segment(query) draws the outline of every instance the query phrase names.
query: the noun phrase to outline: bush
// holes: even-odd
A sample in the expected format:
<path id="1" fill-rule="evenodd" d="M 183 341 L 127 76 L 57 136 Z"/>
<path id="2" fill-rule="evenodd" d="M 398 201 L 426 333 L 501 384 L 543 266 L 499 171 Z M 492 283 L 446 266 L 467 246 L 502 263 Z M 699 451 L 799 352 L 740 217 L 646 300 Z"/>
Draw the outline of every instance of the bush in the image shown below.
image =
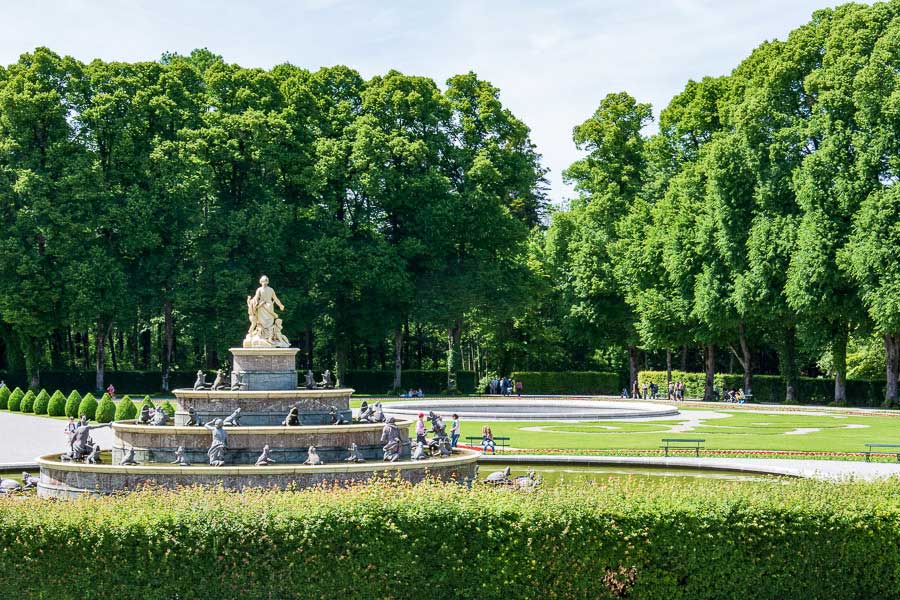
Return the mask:
<path id="1" fill-rule="evenodd" d="M 48 405 L 47 414 L 51 416 L 66 416 L 66 398 L 60 390 L 56 390 L 51 397 Z"/>
<path id="2" fill-rule="evenodd" d="M 171 401 L 165 400 L 160 407 L 161 411 L 162 410 L 167 414 L 170 419 L 174 418 L 175 414 L 175 407 L 169 402 Z"/>
<path id="3" fill-rule="evenodd" d="M 95 419 L 99 423 L 108 423 L 114 421 L 116 414 L 116 406 L 109 394 L 104 393 L 96 409 Z"/>
<path id="4" fill-rule="evenodd" d="M 125 395 L 119 402 L 116 408 L 114 420 L 118 421 L 135 419 L 137 414 L 137 407 L 128 395 Z"/>
<path id="5" fill-rule="evenodd" d="M 512 372 L 511 379 L 517 382 L 523 381 L 523 394 L 548 394 L 552 395 L 567 394 L 590 394 L 619 395 L 621 391 L 623 382 L 618 374 L 607 372 L 593 372 L 589 371 L 581 372 L 574 371 L 570 372 Z"/>
<path id="6" fill-rule="evenodd" d="M 75 390 L 73 390 L 68 397 L 65 406 L 65 416 L 75 418 L 79 417 L 78 409 L 82 400 L 81 395 Z"/>
<path id="7" fill-rule="evenodd" d="M 20 408 L 21 412 L 26 413 L 33 413 L 35 399 L 36 397 L 33 391 L 29 390 L 22 399 Z"/>
<path id="8" fill-rule="evenodd" d="M 144 405 L 148 406 L 153 411 L 156 407 L 152 401 L 151 400 L 149 395 L 145 395 L 141 405 L 138 409 L 138 414 Z"/>
<path id="9" fill-rule="evenodd" d="M 82 399 L 78 407 L 78 417 L 85 416 L 90 420 L 94 420 L 96 416 L 96 411 L 98 406 L 98 402 L 91 393 L 87 393 Z"/>
<path id="10" fill-rule="evenodd" d="M 8 409 L 8 402 L 10 394 L 10 390 L 5 384 L 0 387 L 0 409 Z"/>
<path id="11" fill-rule="evenodd" d="M 42 415 L 48 414 L 48 410 L 49 406 L 50 396 L 46 390 L 42 389 L 35 399 L 34 405 L 33 409 L 35 414 Z"/>
<path id="12" fill-rule="evenodd" d="M 394 370 L 352 370 L 347 373 L 343 386 L 352 388 L 359 394 L 381 394 L 392 387 L 394 376 Z M 426 394 L 436 394 L 441 393 L 447 388 L 447 372 L 443 370 L 410 370 L 402 371 L 401 386 L 402 390 L 415 389 L 421 388 Z M 471 371 L 457 371 L 457 386 L 461 393 L 473 393 L 475 389 L 475 373 Z M 321 381 L 321 373 L 316 373 L 316 381 Z M 304 371 L 299 373 L 299 380 L 303 381 Z"/>
<path id="13" fill-rule="evenodd" d="M 59 567 L 77 557 L 93 557 L 78 563 L 79 580 L 91 582 L 90 597 L 149 600 L 184 597 L 201 585 L 203 598 L 399 598 L 409 589 L 424 590 L 423 598 L 558 598 L 581 600 L 623 597 L 647 599 L 698 598 L 899 598 L 896 574 L 900 572 L 900 481 L 840 484 L 811 481 L 778 482 L 648 481 L 637 478 L 603 480 L 603 485 L 550 488 L 526 494 L 430 483 L 412 487 L 389 481 L 350 489 L 327 488 L 289 494 L 251 489 L 238 493 L 192 489 L 54 503 L 33 497 L 0 502 L 1 592 L 12 597 L 72 598 L 72 572 Z M 453 582 L 453 588 L 435 584 L 436 575 Z M 22 594 L 31 585 L 40 585 L 39 594 Z"/>
<path id="14" fill-rule="evenodd" d="M 852 406 L 881 406 L 884 400 L 884 380 L 848 380 L 846 387 L 848 404 Z M 834 394 L 834 383 L 833 379 L 800 377 L 797 382 L 797 404 L 829 404 L 833 402 Z M 771 375 L 754 375 L 752 381 L 753 401 L 763 403 L 781 403 L 785 402 L 786 388 L 785 381 L 781 376 Z M 672 370 L 672 381 L 683 381 L 686 385 L 685 398 L 702 398 L 705 384 L 705 373 L 688 373 Z M 743 374 L 715 373 L 714 384 L 718 390 L 743 388 Z M 656 381 L 660 386 L 660 397 L 664 398 L 666 393 L 666 371 L 640 371 L 638 377 L 639 385 Z"/>
<path id="15" fill-rule="evenodd" d="M 13 411 L 21 411 L 21 406 L 22 400 L 25 394 L 19 387 L 16 387 L 10 395 L 8 401 L 8 410 Z"/>

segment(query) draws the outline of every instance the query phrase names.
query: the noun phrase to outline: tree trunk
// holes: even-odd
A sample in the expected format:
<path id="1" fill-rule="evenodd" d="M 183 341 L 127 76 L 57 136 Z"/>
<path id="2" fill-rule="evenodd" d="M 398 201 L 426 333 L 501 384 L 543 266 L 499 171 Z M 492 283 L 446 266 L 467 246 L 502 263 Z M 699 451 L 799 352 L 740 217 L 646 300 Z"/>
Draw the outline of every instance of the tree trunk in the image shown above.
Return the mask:
<path id="1" fill-rule="evenodd" d="M 785 382 L 785 402 L 790 403 L 796 403 L 798 399 L 797 390 L 797 385 L 798 371 L 796 349 L 796 329 L 792 327 L 785 330 L 782 345 L 782 350 L 779 357 L 780 359 L 782 376 Z"/>
<path id="2" fill-rule="evenodd" d="M 832 359 L 835 379 L 834 396 L 834 402 L 838 405 L 846 405 L 846 366 L 848 335 L 845 323 L 832 341 Z"/>
<path id="3" fill-rule="evenodd" d="M 339 340 L 336 341 L 336 371 L 337 387 L 341 388 L 345 387 L 348 365 L 348 349 L 349 343 L 345 340 Z"/>
<path id="4" fill-rule="evenodd" d="M 308 369 L 313 369 L 313 332 L 311 327 L 307 327 L 304 334 L 304 346 L 306 357 L 306 363 L 305 367 Z"/>
<path id="5" fill-rule="evenodd" d="M 162 368 L 163 391 L 169 391 L 169 378 L 171 367 L 173 361 L 174 345 L 174 329 L 172 309 L 172 304 L 170 300 L 166 300 L 164 304 L 164 333 L 165 337 L 164 344 L 164 358 Z"/>
<path id="6" fill-rule="evenodd" d="M 687 365 L 688 349 L 687 345 L 682 347 L 681 356 L 681 371 L 686 374 L 687 371 Z"/>
<path id="7" fill-rule="evenodd" d="M 34 390 L 40 389 L 40 372 L 39 368 L 40 360 L 40 354 L 37 340 L 29 336 L 20 336 L 20 345 L 24 360 L 27 376 L 29 380 L 29 389 Z"/>
<path id="8" fill-rule="evenodd" d="M 400 390 L 402 385 L 403 354 L 404 330 L 399 326 L 395 328 L 394 335 L 394 379 L 392 385 L 392 389 L 396 390 Z"/>
<path id="9" fill-rule="evenodd" d="M 416 323 L 416 351 L 417 369 L 422 370 L 423 368 L 423 358 L 425 353 L 424 348 L 424 343 L 422 329 L 420 323 Z"/>
<path id="10" fill-rule="evenodd" d="M 752 357 L 747 340 L 743 323 L 739 324 L 739 340 L 743 357 L 741 361 L 743 369 L 743 389 L 745 395 L 752 395 Z"/>
<path id="11" fill-rule="evenodd" d="M 90 360 L 89 359 L 90 355 L 89 342 L 89 335 L 87 331 L 83 332 L 81 337 L 82 341 L 82 356 L 84 368 L 86 371 L 89 367 Z"/>
<path id="12" fill-rule="evenodd" d="M 449 392 L 455 392 L 457 389 L 457 374 L 460 369 L 460 335 L 461 325 L 459 319 L 453 321 L 452 325 L 448 328 L 448 332 L 447 379 L 447 388 Z"/>
<path id="13" fill-rule="evenodd" d="M 117 355 L 117 351 L 115 339 L 114 335 L 109 344 L 111 359 L 113 367 L 114 372 L 119 370 L 118 367 Z"/>
<path id="14" fill-rule="evenodd" d="M 885 406 L 892 407 L 896 406 L 898 402 L 898 373 L 900 373 L 900 333 L 894 333 L 892 334 L 885 334 L 884 341 L 886 360 L 886 377 L 885 400 Z"/>
<path id="15" fill-rule="evenodd" d="M 666 349 L 666 357 L 667 379 L 667 385 L 672 382 L 672 353 L 671 349 Z"/>
<path id="16" fill-rule="evenodd" d="M 95 338 L 95 390 L 100 391 L 104 390 L 105 368 L 105 363 L 106 343 L 109 330 L 109 326 L 98 320 Z"/>
<path id="17" fill-rule="evenodd" d="M 628 345 L 629 359 L 629 389 L 633 389 L 638 378 L 638 351 L 636 347 L 632 345 Z"/>
<path id="18" fill-rule="evenodd" d="M 705 376 L 704 394 L 703 401 L 710 402 L 714 400 L 714 388 L 715 366 L 715 344 L 710 343 L 706 346 L 705 359 Z"/>

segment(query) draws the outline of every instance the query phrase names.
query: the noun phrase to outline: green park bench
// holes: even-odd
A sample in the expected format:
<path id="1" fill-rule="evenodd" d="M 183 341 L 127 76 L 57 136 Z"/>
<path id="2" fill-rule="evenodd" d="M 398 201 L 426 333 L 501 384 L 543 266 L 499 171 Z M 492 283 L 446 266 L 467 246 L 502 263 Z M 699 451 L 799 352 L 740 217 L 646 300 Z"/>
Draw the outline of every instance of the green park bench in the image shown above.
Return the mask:
<path id="1" fill-rule="evenodd" d="M 899 463 L 900 461 L 900 444 L 868 443 L 864 444 L 866 448 L 865 457 L 866 462 L 870 462 L 870 455 L 895 455 Z"/>
<path id="2" fill-rule="evenodd" d="M 499 451 L 502 449 L 508 449 L 510 438 L 508 437 L 495 436 L 493 440 L 495 444 L 495 451 Z M 468 445 L 480 446 L 482 442 L 482 437 L 478 436 L 467 436 L 466 439 Z"/>
<path id="3" fill-rule="evenodd" d="M 670 449 L 694 449 L 696 457 L 699 457 L 699 450 L 701 449 L 701 445 L 705 442 L 705 439 L 693 438 L 663 438 L 662 441 L 664 445 L 660 447 L 665 451 L 665 456 L 668 457 Z"/>

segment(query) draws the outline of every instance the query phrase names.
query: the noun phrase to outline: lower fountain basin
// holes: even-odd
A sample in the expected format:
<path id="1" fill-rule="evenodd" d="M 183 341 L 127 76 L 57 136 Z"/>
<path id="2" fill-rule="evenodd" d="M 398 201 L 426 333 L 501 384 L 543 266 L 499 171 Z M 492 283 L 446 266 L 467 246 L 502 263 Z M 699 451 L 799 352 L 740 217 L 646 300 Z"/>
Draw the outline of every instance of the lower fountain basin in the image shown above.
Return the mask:
<path id="1" fill-rule="evenodd" d="M 174 465 L 145 465 L 129 466 L 60 462 L 58 454 L 39 457 L 40 477 L 37 493 L 39 497 L 71 499 L 86 495 L 97 495 L 132 492 L 148 486 L 170 489 L 193 485 L 221 487 L 228 490 L 238 491 L 250 488 L 272 488 L 287 489 L 304 488 L 326 483 L 348 483 L 365 482 L 377 477 L 397 477 L 414 484 L 428 477 L 465 484 L 471 483 L 477 475 L 477 452 L 456 448 L 452 456 L 418 461 L 405 460 L 392 463 L 377 461 L 358 463 L 338 462 L 316 466 L 281 464 L 259 467 L 252 465 L 230 465 L 219 467 L 196 465 L 185 467 Z"/>

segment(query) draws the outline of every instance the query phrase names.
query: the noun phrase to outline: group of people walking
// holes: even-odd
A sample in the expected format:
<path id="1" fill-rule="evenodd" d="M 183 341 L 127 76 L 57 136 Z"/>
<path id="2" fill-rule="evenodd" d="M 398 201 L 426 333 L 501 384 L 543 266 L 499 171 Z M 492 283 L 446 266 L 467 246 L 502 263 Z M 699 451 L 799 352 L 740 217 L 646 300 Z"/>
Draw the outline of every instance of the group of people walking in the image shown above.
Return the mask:
<path id="1" fill-rule="evenodd" d="M 621 396 L 622 398 L 659 400 L 659 385 L 654 382 L 645 382 L 639 386 L 637 379 L 632 382 L 630 393 L 627 388 L 623 388 Z M 685 384 L 680 381 L 669 381 L 667 388 L 666 399 L 672 401 L 683 401 L 685 392 Z"/>
<path id="2" fill-rule="evenodd" d="M 493 395 L 500 394 L 504 396 L 509 396 L 513 394 L 513 390 L 519 396 L 521 396 L 523 391 L 523 381 L 514 381 L 509 378 L 504 376 L 503 378 L 492 378 L 489 384 L 489 393 Z"/>

